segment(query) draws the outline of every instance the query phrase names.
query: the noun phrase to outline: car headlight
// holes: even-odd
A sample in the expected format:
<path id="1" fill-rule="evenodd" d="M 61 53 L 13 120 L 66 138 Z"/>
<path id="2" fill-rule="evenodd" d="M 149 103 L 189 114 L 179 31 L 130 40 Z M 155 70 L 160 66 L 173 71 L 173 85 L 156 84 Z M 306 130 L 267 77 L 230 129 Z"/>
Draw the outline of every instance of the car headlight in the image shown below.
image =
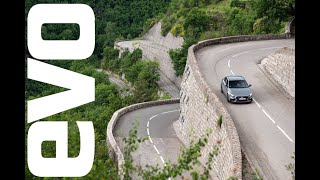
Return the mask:
<path id="1" fill-rule="evenodd" d="M 235 96 L 229 92 L 229 96 L 232 98 L 235 98 Z"/>
<path id="2" fill-rule="evenodd" d="M 249 96 L 252 97 L 252 93 L 250 93 Z"/>

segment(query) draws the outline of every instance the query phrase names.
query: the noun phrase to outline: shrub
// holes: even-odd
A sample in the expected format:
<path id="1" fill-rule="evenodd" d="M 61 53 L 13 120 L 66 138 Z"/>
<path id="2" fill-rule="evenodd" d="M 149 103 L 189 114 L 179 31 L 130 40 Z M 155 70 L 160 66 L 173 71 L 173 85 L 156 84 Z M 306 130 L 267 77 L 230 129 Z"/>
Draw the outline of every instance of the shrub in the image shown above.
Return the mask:
<path id="1" fill-rule="evenodd" d="M 162 27 L 161 32 L 162 36 L 166 36 L 171 29 L 174 24 L 175 23 L 177 19 L 177 15 L 175 14 L 171 14 L 170 16 L 163 18 L 162 23 Z"/>
<path id="2" fill-rule="evenodd" d="M 170 32 L 175 36 L 181 35 L 182 31 L 183 33 L 183 28 L 181 24 L 176 24 L 171 30 Z"/>
<path id="3" fill-rule="evenodd" d="M 206 13 L 198 9 L 192 9 L 187 16 L 185 20 L 185 22 L 183 26 L 186 30 L 191 27 L 193 29 L 197 29 L 197 32 L 200 33 L 204 31 L 208 28 L 208 25 L 210 21 L 208 15 L 207 17 Z"/>
<path id="4" fill-rule="evenodd" d="M 228 21 L 229 29 L 229 33 L 232 35 L 244 35 L 251 34 L 253 31 L 253 25 L 255 21 L 255 17 L 253 13 L 253 12 L 245 10 L 235 7 L 236 8 L 232 8 L 229 12 Z"/>
<path id="5" fill-rule="evenodd" d="M 266 34 L 267 30 L 267 27 L 266 26 L 268 17 L 267 16 L 263 16 L 263 17 L 256 20 L 253 26 L 253 30 L 255 34 Z"/>

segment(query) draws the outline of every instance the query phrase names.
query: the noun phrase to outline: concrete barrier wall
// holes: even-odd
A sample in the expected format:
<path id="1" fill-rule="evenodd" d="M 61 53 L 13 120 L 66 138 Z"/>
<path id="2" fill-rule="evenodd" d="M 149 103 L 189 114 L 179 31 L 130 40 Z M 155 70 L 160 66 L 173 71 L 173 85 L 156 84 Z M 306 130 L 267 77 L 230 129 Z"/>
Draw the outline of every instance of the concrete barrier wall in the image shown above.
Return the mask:
<path id="1" fill-rule="evenodd" d="M 204 79 L 195 56 L 195 52 L 203 47 L 220 44 L 249 41 L 277 39 L 282 39 L 290 37 L 288 34 L 281 34 L 279 35 L 267 35 L 249 36 L 251 35 L 226 37 L 207 40 L 194 45 L 189 48 L 187 61 L 184 74 L 182 78 L 180 97 L 180 104 L 181 112 L 179 120 L 180 124 L 178 131 L 180 140 L 187 146 L 194 140 L 195 140 L 206 133 L 208 128 L 209 129 L 213 130 L 208 140 L 208 144 L 201 152 L 202 156 L 200 162 L 205 165 L 208 159 L 209 153 L 213 151 L 214 145 L 220 145 L 220 150 L 218 156 L 213 161 L 213 169 L 210 174 L 216 174 L 218 178 L 224 180 L 232 176 L 242 179 L 242 164 L 241 151 L 239 137 L 232 119 L 228 112 L 219 99 L 210 89 L 208 84 Z M 223 120 L 221 127 L 218 127 L 217 120 L 221 114 Z"/>
<path id="2" fill-rule="evenodd" d="M 170 104 L 179 103 L 179 99 L 171 99 L 169 100 L 164 100 L 147 102 L 131 105 L 118 110 L 114 113 L 111 119 L 108 124 L 106 133 L 107 135 L 106 140 L 109 153 L 109 157 L 110 157 L 117 162 L 119 170 L 121 171 L 121 166 L 124 162 L 124 158 L 122 153 L 113 135 L 113 131 L 114 127 L 118 120 L 123 114 L 139 109 L 147 107 L 161 105 L 166 104 Z"/>

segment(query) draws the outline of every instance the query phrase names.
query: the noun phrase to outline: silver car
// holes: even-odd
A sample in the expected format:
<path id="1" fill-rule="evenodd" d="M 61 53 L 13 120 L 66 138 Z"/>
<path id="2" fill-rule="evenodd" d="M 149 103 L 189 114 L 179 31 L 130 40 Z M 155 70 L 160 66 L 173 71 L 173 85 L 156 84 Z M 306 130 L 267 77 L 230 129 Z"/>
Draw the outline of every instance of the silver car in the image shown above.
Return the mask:
<path id="1" fill-rule="evenodd" d="M 247 81 L 241 76 L 227 76 L 223 78 L 221 82 L 221 91 L 226 97 L 228 102 L 244 102 L 251 103 L 252 101 L 252 92 L 249 87 L 251 87 L 251 85 L 247 83 Z"/>

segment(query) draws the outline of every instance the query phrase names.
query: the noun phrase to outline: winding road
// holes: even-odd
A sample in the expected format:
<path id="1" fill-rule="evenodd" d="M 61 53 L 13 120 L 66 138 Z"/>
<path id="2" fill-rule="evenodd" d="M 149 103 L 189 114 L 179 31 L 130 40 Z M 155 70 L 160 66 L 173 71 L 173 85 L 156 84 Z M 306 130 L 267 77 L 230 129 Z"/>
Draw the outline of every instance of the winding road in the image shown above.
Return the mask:
<path id="1" fill-rule="evenodd" d="M 217 94 L 219 98 L 226 107 L 234 122 L 238 132 L 242 148 L 248 159 L 259 171 L 262 176 L 266 179 L 280 179 L 282 180 L 291 179 L 290 172 L 286 170 L 286 165 L 293 161 L 291 157 L 295 151 L 295 104 L 268 78 L 258 66 L 261 60 L 279 49 L 283 47 L 295 47 L 295 39 L 288 39 L 284 40 L 274 40 L 242 42 L 204 47 L 195 53 L 202 73 L 212 90 Z M 142 166 L 159 164 L 162 167 L 166 161 L 170 161 L 175 164 L 182 145 L 177 138 L 172 125 L 179 117 L 179 104 L 169 104 L 139 109 L 125 114 L 121 116 L 114 128 L 113 133 L 120 148 L 123 148 L 122 138 L 128 136 L 128 131 L 134 127 L 134 122 L 138 123 L 138 137 L 149 137 L 133 155 L 135 163 Z M 224 76 L 233 74 L 244 76 L 248 82 L 253 85 L 252 88 L 254 101 L 250 104 L 236 104 L 228 103 L 226 99 L 220 91 L 220 84 L 221 80 Z"/>
<path id="2" fill-rule="evenodd" d="M 123 137 L 127 137 L 130 130 L 137 126 L 138 133 L 138 137 L 148 137 L 147 140 L 140 144 L 138 150 L 133 153 L 134 164 L 144 167 L 148 164 L 153 166 L 157 165 L 163 166 L 168 160 L 172 163 L 176 163 L 181 144 L 177 137 L 173 128 L 173 122 L 179 118 L 179 105 L 178 103 L 172 104 L 155 106 L 139 109 L 129 112 L 121 116 L 115 125 L 113 133 L 117 143 L 122 150 L 124 146 L 122 139 Z"/>
<path id="3" fill-rule="evenodd" d="M 203 48 L 196 52 L 196 57 L 199 63 L 200 69 L 210 87 L 218 96 L 229 112 L 234 122 L 238 132 L 242 148 L 250 161 L 254 166 L 258 168 L 265 179 L 280 179 L 282 180 L 291 179 L 290 173 L 284 166 L 292 162 L 291 157 L 295 151 L 295 104 L 287 98 L 278 88 L 263 72 L 258 66 L 261 60 L 282 47 L 295 47 L 295 39 L 287 39 L 285 40 L 252 41 L 211 46 Z M 228 103 L 226 99 L 220 91 L 220 84 L 221 80 L 225 75 L 243 75 L 252 87 L 254 102 L 250 104 L 236 104 Z"/>
<path id="4" fill-rule="evenodd" d="M 178 120 L 180 107 L 178 102 L 174 104 L 168 104 L 149 107 L 135 110 L 122 115 L 117 122 L 114 128 L 113 132 L 115 139 L 121 150 L 123 153 L 124 144 L 122 140 L 124 137 L 128 137 L 130 129 L 137 127 L 138 133 L 138 137 L 147 137 L 147 140 L 140 144 L 139 147 L 132 155 L 135 164 L 144 167 L 148 165 L 163 167 L 167 161 L 173 164 L 177 164 L 179 155 L 184 147 L 177 137 L 173 127 L 173 122 Z M 182 176 L 187 179 L 191 179 L 190 175 L 191 171 L 184 171 L 181 176 L 175 177 L 182 180 Z M 199 172 L 203 172 L 203 167 L 195 165 L 193 170 L 198 170 Z M 141 179 L 135 173 L 132 179 Z M 215 180 L 215 177 L 209 179 Z"/>

